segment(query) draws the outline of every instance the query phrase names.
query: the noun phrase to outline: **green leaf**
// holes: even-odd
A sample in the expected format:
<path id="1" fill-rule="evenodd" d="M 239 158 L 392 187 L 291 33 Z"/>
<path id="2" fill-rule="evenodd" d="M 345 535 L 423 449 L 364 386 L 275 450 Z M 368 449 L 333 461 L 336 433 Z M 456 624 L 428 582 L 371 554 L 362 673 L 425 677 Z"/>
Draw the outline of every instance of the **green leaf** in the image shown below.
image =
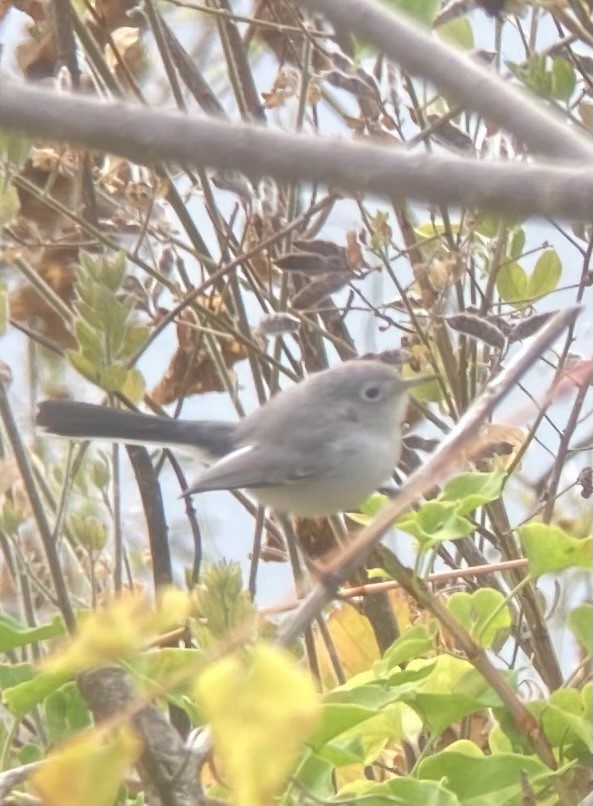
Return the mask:
<path id="1" fill-rule="evenodd" d="M 181 675 L 183 668 L 187 670 L 189 665 L 193 665 L 197 671 L 205 665 L 204 654 L 202 650 L 172 647 L 163 647 L 157 652 L 142 653 L 131 657 L 125 664 L 132 672 L 135 677 L 143 682 L 152 685 L 156 683 L 168 690 L 168 695 L 173 691 L 179 694 L 189 693 L 193 690 L 194 678 Z M 172 678 L 180 681 L 172 690 L 170 685 Z"/>
<path id="2" fill-rule="evenodd" d="M 215 645 L 231 630 L 245 624 L 254 617 L 254 610 L 249 595 L 243 586 L 241 571 L 238 563 L 224 561 L 207 566 L 202 573 L 200 584 L 194 591 L 196 614 L 203 623 L 196 626 L 192 629 L 202 650 Z"/>
<path id="3" fill-rule="evenodd" d="M 406 630 L 385 652 L 382 659 L 376 662 L 372 668 L 376 671 L 381 670 L 390 671 L 408 661 L 420 657 L 434 649 L 434 639 L 438 630 L 438 622 L 432 618 L 428 625 L 417 625 Z"/>
<path id="4" fill-rule="evenodd" d="M 476 226 L 476 232 L 483 236 L 484 238 L 491 239 L 496 238 L 504 222 L 501 216 L 495 214 L 485 213 L 480 219 Z"/>
<path id="5" fill-rule="evenodd" d="M 425 26 L 431 26 L 438 12 L 440 5 L 440 0 L 387 0 L 387 5 L 396 10 L 402 12 Z"/>
<path id="6" fill-rule="evenodd" d="M 1 504 L 0 513 L 0 528 L 8 535 L 16 537 L 21 526 L 27 518 L 26 512 L 19 506 L 18 499 L 11 500 L 11 499 L 3 496 L 3 500 Z"/>
<path id="7" fill-rule="evenodd" d="M 128 308 L 122 301 L 117 299 L 113 293 L 105 287 L 101 286 L 97 286 L 96 293 L 96 309 L 101 321 L 102 329 L 108 341 L 109 347 L 109 355 L 112 360 L 116 357 L 123 341 L 129 312 Z"/>
<path id="8" fill-rule="evenodd" d="M 145 391 L 145 382 L 142 373 L 136 368 L 128 369 L 126 375 L 121 391 L 130 401 L 136 404 L 142 401 Z"/>
<path id="9" fill-rule="evenodd" d="M 33 679 L 37 674 L 37 669 L 32 664 L 26 663 L 15 663 L 13 664 L 0 664 L 0 690 L 3 691 Z"/>
<path id="10" fill-rule="evenodd" d="M 149 328 L 139 325 L 137 326 L 131 326 L 127 328 L 124 337 L 118 356 L 121 360 L 126 361 L 134 356 L 147 340 L 149 335 Z"/>
<path id="11" fill-rule="evenodd" d="M 92 515 L 84 515 L 73 511 L 68 517 L 67 521 L 73 537 L 76 541 L 88 551 L 99 552 L 104 548 L 108 537 L 107 528 L 99 519 Z"/>
<path id="12" fill-rule="evenodd" d="M 79 254 L 79 267 L 78 265 L 79 281 L 83 278 L 87 280 L 92 280 L 92 286 L 100 281 L 101 271 L 101 262 L 88 252 L 83 250 L 81 250 Z"/>
<path id="13" fill-rule="evenodd" d="M 489 240 L 496 238 L 502 233 L 503 235 L 505 230 L 510 231 L 520 226 L 526 218 L 524 216 L 517 214 L 512 215 L 508 214 L 503 215 L 492 213 L 486 213 L 481 216 L 476 226 L 476 232 L 485 238 Z"/>
<path id="14" fill-rule="evenodd" d="M 91 463 L 89 477 L 92 483 L 100 489 L 105 489 L 109 485 L 111 478 L 110 465 L 106 458 L 105 454 L 101 453 L 98 458 L 93 459 Z"/>
<path id="15" fill-rule="evenodd" d="M 573 93 L 576 85 L 576 78 L 575 71 L 571 63 L 566 59 L 562 57 L 556 57 L 552 63 L 552 84 L 551 93 L 554 98 L 560 100 L 568 100 Z"/>
<path id="16" fill-rule="evenodd" d="M 75 291 L 76 293 L 76 305 L 81 301 L 85 303 L 94 310 L 96 297 L 95 291 L 97 286 L 96 282 L 90 274 L 83 272 L 79 265 L 76 277 Z"/>
<path id="17" fill-rule="evenodd" d="M 46 719 L 44 724 L 47 730 L 47 736 L 51 744 L 55 745 L 69 738 L 92 724 L 91 714 L 75 683 L 69 682 L 48 696 L 44 703 L 44 707 Z"/>
<path id="18" fill-rule="evenodd" d="M 447 608 L 465 628 L 478 644 L 484 647 L 490 647 L 500 630 L 507 630 L 511 624 L 511 616 L 509 608 L 505 601 L 503 594 L 490 588 L 481 588 L 471 594 L 466 592 L 452 593 L 447 602 Z"/>
<path id="19" fill-rule="evenodd" d="M 126 367 L 115 365 L 100 369 L 97 382 L 100 387 L 109 392 L 123 392 L 124 387 L 128 374 Z"/>
<path id="20" fill-rule="evenodd" d="M 551 694 L 548 703 L 544 705 L 541 714 L 541 720 L 544 731 L 552 746 L 562 748 L 567 752 L 567 742 L 580 742 L 589 753 L 593 750 L 593 742 L 591 732 L 590 718 L 581 694 L 577 689 L 559 689 Z"/>
<path id="21" fill-rule="evenodd" d="M 469 662 L 452 656 L 442 655 L 429 661 L 419 660 L 410 662 L 406 670 L 413 671 L 423 668 L 426 664 L 430 664 L 431 672 L 427 677 L 420 681 L 411 689 L 406 689 L 399 699 L 415 710 L 429 729 L 438 734 L 450 725 L 468 715 L 477 711 L 490 708 L 497 708 L 501 706 L 500 698 L 489 686 L 481 675 L 473 668 Z"/>
<path id="22" fill-rule="evenodd" d="M 360 748 L 340 746 L 336 739 L 342 734 L 354 727 L 358 727 L 375 716 L 378 711 L 355 704 L 330 703 L 322 708 L 322 723 L 320 727 L 311 738 L 308 743 L 314 750 L 319 757 L 336 765 L 344 765 L 360 761 Z"/>
<path id="23" fill-rule="evenodd" d="M 534 92 L 547 98 L 551 97 L 552 87 L 552 76 L 547 67 L 547 60 L 544 54 L 535 54 L 529 58 L 527 68 L 527 74 L 525 80 L 526 85 Z"/>
<path id="24" fill-rule="evenodd" d="M 473 30 L 468 20 L 465 16 L 460 16 L 436 28 L 436 33 L 441 39 L 449 44 L 465 50 L 472 50 L 474 46 Z"/>
<path id="25" fill-rule="evenodd" d="M 525 246 L 526 239 L 525 230 L 521 227 L 515 227 L 510 235 L 508 243 L 508 253 L 514 260 L 518 260 L 523 255 Z"/>
<path id="26" fill-rule="evenodd" d="M 513 746 L 511 741 L 498 723 L 496 723 L 491 729 L 488 736 L 488 745 L 491 753 L 494 754 L 513 752 Z"/>
<path id="27" fill-rule="evenodd" d="M 568 625 L 575 637 L 585 649 L 589 659 L 593 654 L 593 605 L 587 603 L 575 608 L 569 613 L 568 620 Z"/>
<path id="28" fill-rule="evenodd" d="M 529 279 L 523 267 L 517 262 L 504 263 L 498 272 L 496 279 L 496 287 L 500 296 L 504 301 L 512 304 L 519 303 L 523 303 L 516 307 L 521 307 L 529 297 Z"/>
<path id="29" fill-rule="evenodd" d="M 528 298 L 531 300 L 536 300 L 541 298 L 556 289 L 562 273 L 562 264 L 555 250 L 547 250 L 538 258 L 533 272 L 529 278 L 528 285 Z"/>
<path id="30" fill-rule="evenodd" d="M 396 523 L 397 528 L 415 536 L 425 549 L 436 543 L 444 541 L 452 541 L 470 535 L 474 528 L 470 521 L 458 515 L 457 510 L 457 503 L 437 501 L 426 502 L 418 510 L 406 513 Z"/>
<path id="31" fill-rule="evenodd" d="M 333 795 L 335 791 L 334 779 L 335 773 L 335 769 L 332 764 L 313 753 L 308 753 L 295 776 L 299 786 L 305 791 L 309 792 L 315 797 L 323 801 L 328 801 Z"/>
<path id="32" fill-rule="evenodd" d="M 205 717 L 194 697 L 193 688 L 195 677 L 180 673 L 185 669 L 194 668 L 197 674 L 206 664 L 202 650 L 171 647 L 165 647 L 156 652 L 140 653 L 132 656 L 122 663 L 140 685 L 142 690 L 155 690 L 155 684 L 162 689 L 162 696 L 169 702 L 184 710 L 195 727 L 205 724 Z M 177 681 L 172 686 L 172 680 Z"/>
<path id="33" fill-rule="evenodd" d="M 76 311 L 78 315 L 78 318 L 84 321 L 94 329 L 102 330 L 102 322 L 95 309 L 94 304 L 95 303 L 89 304 L 81 299 L 77 299 L 74 305 Z M 77 287 L 77 294 L 79 290 Z"/>
<path id="34" fill-rule="evenodd" d="M 75 370 L 88 380 L 94 383 L 98 383 L 99 377 L 99 369 L 96 365 L 80 352 L 72 350 L 66 350 L 66 356 Z"/>
<path id="35" fill-rule="evenodd" d="M 590 723 L 593 713 L 593 683 L 589 680 L 583 687 L 581 691 L 581 695 L 583 704 L 584 711 Z"/>
<path id="36" fill-rule="evenodd" d="M 370 580 L 382 580 L 386 581 L 392 578 L 384 569 L 380 568 L 366 568 L 367 578 Z"/>
<path id="37" fill-rule="evenodd" d="M 446 231 L 444 223 L 434 220 L 423 222 L 423 223 L 414 228 L 414 232 L 420 238 L 430 240 L 441 237 Z"/>
<path id="38" fill-rule="evenodd" d="M 366 499 L 360 507 L 360 513 L 348 513 L 349 518 L 362 525 L 367 525 L 388 502 L 389 499 L 383 494 L 377 493 L 373 493 Z"/>
<path id="39" fill-rule="evenodd" d="M 501 469 L 490 472 L 473 472 L 462 474 L 454 478 L 446 484 L 438 500 L 457 502 L 458 506 L 456 511 L 458 515 L 466 515 L 479 507 L 498 499 L 501 493 L 502 487 L 507 475 L 506 471 Z"/>
<path id="40" fill-rule="evenodd" d="M 408 776 L 396 778 L 380 783 L 366 781 L 361 779 L 347 785 L 340 790 L 334 799 L 340 803 L 359 803 L 363 806 L 389 806 L 389 804 L 404 806 L 410 806 L 417 804 L 424 806 L 460 806 L 460 802 L 455 794 L 446 789 L 443 782 L 423 781 Z"/>
<path id="41" fill-rule="evenodd" d="M 42 672 L 29 680 L 3 690 L 2 695 L 2 701 L 15 717 L 21 718 L 68 681 L 68 675 L 62 672 Z"/>
<path id="42" fill-rule="evenodd" d="M 542 54 L 535 54 L 522 64 L 518 64 L 511 62 L 506 63 L 513 74 L 533 92 L 545 98 L 550 98 L 552 91 L 552 75 L 551 71 L 547 69 L 546 56 Z"/>
<path id="43" fill-rule="evenodd" d="M 526 775 L 532 786 L 543 786 L 555 773 L 537 759 L 528 757 L 521 754 L 503 753 L 490 756 L 476 755 L 476 745 L 468 741 L 455 742 L 444 750 L 420 761 L 416 772 L 420 780 L 446 780 L 448 789 L 456 795 L 464 806 L 506 806 L 522 796 L 522 775 Z"/>
<path id="44" fill-rule="evenodd" d="M 374 712 L 369 717 L 350 729 L 342 733 L 323 748 L 320 752 L 320 757 L 332 762 L 334 766 L 339 767 L 357 763 L 362 764 L 372 763 L 378 756 L 389 740 L 395 739 L 391 725 L 387 717 L 388 712 L 394 708 L 403 708 L 402 704 L 396 703 Z"/>
<path id="45" fill-rule="evenodd" d="M 101 334 L 96 331 L 92 326 L 82 319 L 78 319 L 74 325 L 74 333 L 81 352 L 89 361 L 96 365 L 104 361 L 105 356 L 104 343 Z"/>
<path id="46" fill-rule="evenodd" d="M 393 672 L 388 680 L 378 680 L 358 686 L 351 680 L 343 686 L 337 688 L 327 695 L 323 706 L 321 723 L 308 742 L 308 746 L 325 758 L 325 746 L 362 723 L 375 717 L 380 710 L 413 694 L 420 682 L 428 678 L 432 671 L 433 661 L 425 663 L 420 669 Z"/>
<path id="47" fill-rule="evenodd" d="M 558 527 L 541 523 L 533 523 L 521 526 L 518 530 L 523 551 L 528 560 L 530 574 L 536 578 L 544 574 L 559 571 L 571 567 L 578 567 L 590 570 L 592 565 L 591 557 L 592 543 L 592 538 L 579 539 L 571 537 Z"/>
<path id="48" fill-rule="evenodd" d="M 64 635 L 65 629 L 63 621 L 60 617 L 56 617 L 49 623 L 35 627 L 31 627 L 25 626 L 7 616 L 3 615 L 0 618 L 0 652 L 4 653 L 33 643 L 47 640 L 56 637 Z"/>
<path id="49" fill-rule="evenodd" d="M 18 759 L 21 764 L 26 764 L 40 762 L 42 761 L 45 755 L 43 748 L 37 745 L 31 744 L 24 744 L 18 754 Z"/>
<path id="50" fill-rule="evenodd" d="M 120 288 L 126 273 L 127 263 L 126 256 L 123 251 L 119 251 L 113 259 L 104 261 L 100 281 L 108 288 L 114 292 Z"/>

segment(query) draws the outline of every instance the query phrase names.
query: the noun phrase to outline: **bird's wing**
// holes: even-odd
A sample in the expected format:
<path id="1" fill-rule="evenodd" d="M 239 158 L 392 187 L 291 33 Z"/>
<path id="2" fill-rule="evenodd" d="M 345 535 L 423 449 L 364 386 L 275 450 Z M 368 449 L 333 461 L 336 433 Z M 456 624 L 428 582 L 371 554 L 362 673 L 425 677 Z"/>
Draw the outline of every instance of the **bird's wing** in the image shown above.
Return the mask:
<path id="1" fill-rule="evenodd" d="M 196 483 L 184 491 L 184 495 L 216 490 L 250 488 L 254 489 L 264 487 L 288 485 L 322 472 L 327 460 L 323 453 L 313 462 L 310 456 L 300 455 L 289 461 L 284 451 L 267 448 L 264 452 L 260 447 L 248 445 L 237 449 L 213 464 L 202 473 Z"/>

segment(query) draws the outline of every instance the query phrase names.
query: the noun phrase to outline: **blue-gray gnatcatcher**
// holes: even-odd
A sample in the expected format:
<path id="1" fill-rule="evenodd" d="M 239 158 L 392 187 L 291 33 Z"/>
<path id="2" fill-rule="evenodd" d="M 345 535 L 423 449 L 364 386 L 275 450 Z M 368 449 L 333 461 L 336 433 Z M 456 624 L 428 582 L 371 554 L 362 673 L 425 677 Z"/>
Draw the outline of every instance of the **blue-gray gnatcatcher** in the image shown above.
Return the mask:
<path id="1" fill-rule="evenodd" d="M 246 489 L 260 504 L 284 513 L 307 517 L 321 516 L 355 509 L 380 485 L 390 477 L 401 453 L 402 426 L 406 410 L 408 388 L 428 380 L 426 376 L 405 380 L 392 365 L 373 359 L 356 359 L 312 375 L 303 382 L 281 392 L 238 423 L 209 421 L 182 421 L 67 401 L 45 401 L 40 404 L 36 423 L 51 433 L 75 439 L 104 439 L 131 444 L 157 443 L 197 449 L 205 460 L 213 462 L 183 495 L 213 490 Z"/>

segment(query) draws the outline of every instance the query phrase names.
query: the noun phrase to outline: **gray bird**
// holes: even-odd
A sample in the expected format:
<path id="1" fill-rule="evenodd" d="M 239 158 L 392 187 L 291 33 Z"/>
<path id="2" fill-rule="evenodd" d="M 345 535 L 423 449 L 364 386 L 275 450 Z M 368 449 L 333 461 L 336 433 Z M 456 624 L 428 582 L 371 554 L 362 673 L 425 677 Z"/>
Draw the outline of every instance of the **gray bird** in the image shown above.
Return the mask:
<path id="1" fill-rule="evenodd" d="M 160 444 L 195 449 L 209 465 L 184 495 L 214 490 L 246 489 L 258 503 L 280 512 L 305 517 L 316 517 L 355 509 L 390 476 L 400 457 L 402 433 L 409 388 L 429 380 L 426 376 L 405 380 L 393 366 L 378 360 L 356 359 L 312 375 L 302 382 L 280 392 L 240 422 L 186 421 L 122 411 L 84 403 L 48 400 L 39 405 L 37 424 L 48 432 L 77 440 L 98 439 L 134 444 Z"/>

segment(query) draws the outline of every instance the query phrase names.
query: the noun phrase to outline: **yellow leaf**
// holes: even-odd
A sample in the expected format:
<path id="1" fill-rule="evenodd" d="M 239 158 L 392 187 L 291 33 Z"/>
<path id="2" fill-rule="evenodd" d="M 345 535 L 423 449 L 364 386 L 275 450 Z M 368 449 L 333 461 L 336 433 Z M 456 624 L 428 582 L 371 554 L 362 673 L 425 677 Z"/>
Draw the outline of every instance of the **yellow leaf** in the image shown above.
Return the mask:
<path id="1" fill-rule="evenodd" d="M 122 392 L 128 399 L 137 404 L 142 400 L 145 392 L 145 383 L 144 378 L 141 372 L 135 368 L 133 368 L 127 371 L 123 385 Z"/>
<path id="2" fill-rule="evenodd" d="M 164 631 L 178 626 L 182 626 L 191 614 L 193 608 L 192 601 L 187 591 L 181 590 L 172 586 L 164 586 L 159 590 L 157 604 L 157 609 L 155 615 L 155 628 L 159 631 Z"/>
<path id="3" fill-rule="evenodd" d="M 95 730 L 78 737 L 51 754 L 43 764 L 33 774 L 29 781 L 46 806 L 113 806 L 124 774 L 140 755 L 141 743 L 129 728 L 124 728 L 107 736 L 104 731 Z"/>
<path id="4" fill-rule="evenodd" d="M 95 611 L 82 620 L 78 634 L 62 651 L 52 657 L 43 666 L 49 671 L 74 675 L 86 669 L 127 657 L 139 650 L 157 633 L 183 624 L 189 614 L 190 602 L 188 594 L 165 587 L 159 597 L 160 606 L 155 610 L 145 595 L 138 592 L 127 592 L 116 599 L 106 607 Z"/>
<path id="5" fill-rule="evenodd" d="M 352 606 L 345 605 L 333 610 L 328 620 L 328 625 L 337 653 L 341 660 L 347 679 L 370 668 L 374 662 L 380 658 L 380 654 L 376 639 L 368 619 Z M 319 635 L 316 635 L 316 641 L 323 679 L 330 685 L 335 685 L 332 668 L 327 655 L 324 642 Z"/>
<path id="6" fill-rule="evenodd" d="M 300 744 L 316 725 L 319 714 L 319 699 L 310 677 L 296 666 L 294 657 L 281 648 L 260 644 L 249 653 L 236 653 L 212 664 L 201 674 L 196 685 L 196 693 L 199 703 L 210 723 L 222 780 L 229 786 L 233 794 L 232 802 L 237 806 L 269 806 L 294 766 Z"/>

